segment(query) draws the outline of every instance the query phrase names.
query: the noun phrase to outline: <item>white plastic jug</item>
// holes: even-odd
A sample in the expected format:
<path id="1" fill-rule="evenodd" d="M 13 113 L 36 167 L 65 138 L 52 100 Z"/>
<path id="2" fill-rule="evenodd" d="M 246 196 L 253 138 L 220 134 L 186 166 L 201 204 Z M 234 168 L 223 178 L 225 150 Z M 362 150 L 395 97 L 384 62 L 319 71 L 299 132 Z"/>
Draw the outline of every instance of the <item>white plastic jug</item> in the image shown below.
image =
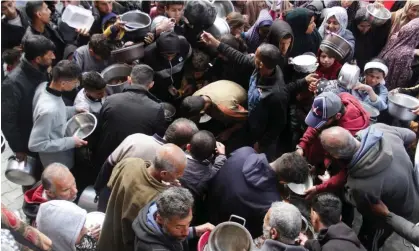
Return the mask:
<path id="1" fill-rule="evenodd" d="M 72 5 L 68 5 L 65 9 L 63 14 L 62 17 L 62 21 L 66 23 L 71 27 L 78 29 L 85 29 L 90 30 L 91 26 L 93 25 L 94 19 L 94 18 L 91 11 L 78 6 Z"/>

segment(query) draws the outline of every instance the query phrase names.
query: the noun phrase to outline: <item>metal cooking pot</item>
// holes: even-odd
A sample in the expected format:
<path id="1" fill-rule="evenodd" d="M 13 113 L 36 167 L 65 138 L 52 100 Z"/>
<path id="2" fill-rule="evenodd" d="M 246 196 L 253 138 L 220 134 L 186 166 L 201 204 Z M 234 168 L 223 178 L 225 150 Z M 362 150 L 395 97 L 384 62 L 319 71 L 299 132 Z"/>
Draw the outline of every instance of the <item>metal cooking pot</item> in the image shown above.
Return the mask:
<path id="1" fill-rule="evenodd" d="M 317 59 L 315 56 L 307 55 L 301 55 L 293 58 L 289 58 L 289 64 L 292 64 L 297 72 L 306 73 L 310 73 L 315 72 L 319 64 L 317 63 Z"/>
<path id="2" fill-rule="evenodd" d="M 217 17 L 222 18 L 224 18 L 229 14 L 234 11 L 234 7 L 232 2 L 229 0 L 211 0 L 211 2 L 215 8 L 216 9 Z"/>
<path id="3" fill-rule="evenodd" d="M 213 230 L 210 235 L 207 246 L 205 247 L 205 251 L 222 251 L 231 250 L 250 251 L 252 246 L 252 237 L 249 232 L 245 227 L 246 220 L 243 218 L 235 215 L 231 215 L 229 221 L 218 224 Z M 231 221 L 232 217 L 243 221 L 243 225 Z"/>
<path id="4" fill-rule="evenodd" d="M 327 54 L 331 55 L 337 59 L 339 61 L 343 59 L 350 53 L 351 49 L 349 42 L 348 42 L 342 37 L 337 34 L 333 33 L 330 33 L 326 35 L 326 36 L 322 41 L 320 45 L 320 49 Z"/>
<path id="5" fill-rule="evenodd" d="M 372 106 L 364 102 L 360 102 L 363 107 L 367 112 L 370 115 L 370 119 L 371 123 L 375 123 L 377 120 L 377 119 L 380 114 L 379 110 Z"/>
<path id="6" fill-rule="evenodd" d="M 97 120 L 96 118 L 93 114 L 88 112 L 83 112 L 85 113 L 80 113 L 75 115 L 67 122 L 66 127 L 65 136 L 68 137 L 76 136 L 80 138 L 80 139 L 84 139 L 86 138 L 93 133 L 97 125 Z"/>
<path id="7" fill-rule="evenodd" d="M 230 28 L 228 24 L 223 18 L 217 17 L 212 26 L 207 29 L 207 32 L 211 33 L 215 38 L 219 38 L 223 35 L 231 33 L 230 32 Z"/>
<path id="8" fill-rule="evenodd" d="M 414 120 L 417 116 L 411 111 L 419 106 L 419 100 L 415 98 L 405 94 L 398 93 L 396 94 L 390 94 L 388 97 L 388 110 L 389 114 L 398 119 L 404 121 L 410 121 Z"/>
<path id="9" fill-rule="evenodd" d="M 366 13 L 366 18 L 368 21 L 370 23 L 376 26 L 380 26 L 387 22 L 391 17 L 391 12 L 385 8 L 383 6 L 382 8 L 378 8 L 373 4 L 368 4 L 366 8 L 367 12 Z"/>
<path id="10" fill-rule="evenodd" d="M 124 64 L 113 64 L 104 69 L 101 73 L 102 76 L 107 84 L 107 89 L 109 93 L 109 95 L 122 92 L 126 84 L 125 82 L 114 84 L 113 85 L 112 80 L 119 78 L 127 77 L 131 75 L 132 67 L 128 65 Z"/>
<path id="11" fill-rule="evenodd" d="M 172 122 L 174 117 L 176 114 L 176 109 L 172 104 L 164 102 L 161 103 L 161 104 L 164 110 L 164 114 L 166 121 L 171 122 Z"/>
<path id="12" fill-rule="evenodd" d="M 199 27 L 203 29 L 206 29 L 213 25 L 217 15 L 217 12 L 214 5 L 208 0 L 199 1 L 193 0 L 191 1 L 187 1 L 184 12 L 184 15 L 192 26 L 195 27 Z"/>
<path id="13" fill-rule="evenodd" d="M 114 61 L 120 63 L 131 63 L 136 60 L 142 58 L 144 55 L 144 43 L 138 43 L 140 44 L 136 44 L 118 49 L 111 52 L 111 56 Z"/>
<path id="14" fill-rule="evenodd" d="M 134 11 L 129 11 L 125 13 L 120 16 L 121 20 L 121 21 L 126 22 L 125 26 L 125 30 L 129 32 L 135 31 L 139 32 L 143 32 L 145 33 L 149 31 L 150 31 L 151 19 L 149 15 L 145 13 L 138 10 L 132 10 Z"/>
<path id="15" fill-rule="evenodd" d="M 12 182 L 24 186 L 33 186 L 36 182 L 35 174 L 36 172 L 36 159 L 28 155 L 24 161 L 19 161 L 14 155 L 9 157 L 5 174 L 6 178 Z"/>
<path id="16" fill-rule="evenodd" d="M 342 67 L 339 74 L 338 79 L 339 83 L 343 85 L 344 85 L 346 89 L 351 89 L 356 85 L 358 84 L 360 73 L 360 69 L 357 65 L 353 65 L 348 63 L 345 63 Z"/>
<path id="17" fill-rule="evenodd" d="M 97 211 L 98 207 L 98 204 L 96 198 L 96 193 L 93 187 L 94 186 L 87 186 L 83 191 L 78 201 L 78 206 L 86 210 L 88 213 L 91 212 Z"/>

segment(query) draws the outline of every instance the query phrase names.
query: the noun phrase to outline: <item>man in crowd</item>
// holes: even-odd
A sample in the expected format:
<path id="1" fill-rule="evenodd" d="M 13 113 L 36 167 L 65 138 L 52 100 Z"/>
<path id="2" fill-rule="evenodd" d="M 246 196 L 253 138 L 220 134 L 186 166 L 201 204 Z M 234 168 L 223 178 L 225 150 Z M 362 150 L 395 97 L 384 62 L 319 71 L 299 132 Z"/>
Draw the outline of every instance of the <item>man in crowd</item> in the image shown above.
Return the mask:
<path id="1" fill-rule="evenodd" d="M 99 134 L 99 142 L 95 154 L 96 156 L 95 165 L 101 167 L 105 161 L 109 156 L 127 136 L 136 133 L 142 133 L 150 136 L 154 134 L 163 135 L 166 129 L 166 122 L 163 109 L 157 98 L 150 94 L 149 90 L 154 84 L 154 71 L 149 65 L 141 64 L 133 67 L 129 80 L 130 86 L 126 88 L 124 92 L 112 95 L 108 97 L 103 106 L 99 118 L 98 126 Z"/>
<path id="2" fill-rule="evenodd" d="M 178 179 L 182 176 L 186 165 L 186 157 L 182 150 L 177 146 L 173 144 L 166 144 L 159 149 L 153 162 L 147 161 L 137 158 L 129 158 L 125 159 L 115 166 L 107 186 L 112 190 L 107 207 L 105 220 L 103 224 L 103 229 L 98 246 L 100 251 L 127 250 L 133 250 L 134 246 L 134 233 L 132 229 L 132 223 L 140 210 L 148 203 L 153 200 L 156 196 L 168 188 L 170 184 L 180 185 Z"/>
<path id="3" fill-rule="evenodd" d="M 212 181 L 209 190 L 207 200 L 207 204 L 210 222 L 217 224 L 228 220 L 231 214 L 237 215 L 246 219 L 246 227 L 253 236 L 259 236 L 263 233 L 260 225 L 266 213 L 273 202 L 282 200 L 277 189 L 278 183 L 303 183 L 307 178 L 309 172 L 307 163 L 303 157 L 295 153 L 286 153 L 270 164 L 265 154 L 257 154 L 253 148 L 247 147 L 243 147 L 233 152 L 219 171 Z"/>
<path id="4" fill-rule="evenodd" d="M 171 102 L 180 95 L 179 94 L 178 90 L 181 86 L 182 75 L 185 61 L 192 55 L 192 49 L 189 43 L 184 37 L 180 36 L 173 32 L 163 32 L 157 40 L 146 48 L 144 53 L 144 63 L 155 69 L 155 84 L 151 90 L 152 93 L 162 100 L 167 102 Z"/>
<path id="5" fill-rule="evenodd" d="M 90 35 L 102 33 L 103 32 L 102 27 L 102 25 L 104 17 L 113 12 L 114 13 L 118 15 L 120 15 L 124 13 L 125 12 L 125 8 L 116 1 L 112 0 L 95 0 L 94 2 L 93 0 L 94 6 L 92 12 L 95 18 L 95 20 L 90 30 Z"/>
<path id="6" fill-rule="evenodd" d="M 310 251 L 324 251 L 341 250 L 362 251 L 366 251 L 357 237 L 355 231 L 342 222 L 341 219 L 342 203 L 338 197 L 330 193 L 323 193 L 314 198 L 311 205 L 311 221 L 315 232 L 319 234 L 316 240 L 307 240 L 304 235 L 300 235 L 302 242 L 301 244 Z"/>
<path id="7" fill-rule="evenodd" d="M 98 211 L 105 211 L 108 199 L 111 191 L 106 187 L 114 167 L 116 165 L 123 160 L 127 158 L 140 158 L 144 160 L 154 160 L 157 151 L 165 144 L 171 143 L 183 149 L 185 148 L 194 134 L 198 132 L 198 129 L 194 122 L 183 118 L 179 118 L 173 122 L 167 129 L 163 138 L 162 138 L 156 133 L 152 136 L 140 133 L 136 133 L 129 136 L 118 146 L 104 163 L 96 180 L 95 187 L 96 192 L 99 196 L 99 200 Z"/>
<path id="8" fill-rule="evenodd" d="M 20 9 L 16 8 L 16 4 L 15 0 L 7 0 L 5 1 L 1 1 L 1 14 L 5 16 L 1 21 L 1 29 L 3 36 L 1 36 L 1 50 L 2 54 L 5 49 L 11 49 L 15 47 L 20 47 L 22 39 L 24 35 L 29 24 L 29 21 L 25 13 Z"/>
<path id="9" fill-rule="evenodd" d="M 138 251 L 161 250 L 175 251 L 184 250 L 189 250 L 188 243 L 188 239 L 200 236 L 207 231 L 213 230 L 214 226 L 209 223 L 194 227 L 190 227 L 191 222 L 193 217 L 192 212 L 194 202 L 193 197 L 187 189 L 178 187 L 172 187 L 161 193 L 157 199 L 144 207 L 140 212 L 133 223 L 132 227 L 135 233 L 135 245 L 133 250 Z"/>
<path id="10" fill-rule="evenodd" d="M 265 240 L 262 247 L 261 246 L 261 251 L 270 251 L 274 250 L 289 251 L 304 251 L 305 249 L 296 245 L 296 239 L 297 239 L 302 227 L 302 219 L 301 214 L 297 207 L 291 204 L 284 202 L 274 202 L 266 214 L 264 219 L 263 226 L 263 236 Z"/>
<path id="11" fill-rule="evenodd" d="M 355 97 L 347 93 L 342 93 L 338 95 L 331 92 L 323 92 L 315 98 L 312 105 L 312 109 L 307 116 L 305 122 L 309 126 L 297 146 L 297 153 L 306 157 L 309 163 L 316 167 L 323 166 L 327 168 L 331 167 L 332 159 L 326 155 L 318 136 L 321 131 L 336 125 L 349 130 L 353 136 L 359 131 L 369 126 L 369 116 L 360 103 Z M 344 187 L 346 176 L 346 169 L 344 164 L 335 161 L 333 167 L 341 169 L 331 179 L 319 185 L 313 187 L 306 191 L 306 197 L 309 199 L 317 193 L 339 189 Z"/>
<path id="12" fill-rule="evenodd" d="M 62 98 L 62 92 L 72 90 L 78 85 L 81 74 L 80 68 L 73 62 L 66 60 L 62 60 L 52 69 L 52 81 L 49 83 L 43 83 L 38 86 L 33 101 L 33 127 L 30 135 L 28 147 L 30 151 L 38 153 L 43 166 L 47 166 L 52 163 L 56 162 L 64 164 L 71 169 L 74 165 L 74 148 L 83 146 L 88 143 L 81 139 L 76 135 L 72 136 L 65 136 L 66 126 L 67 121 L 78 112 L 83 112 L 86 110 L 81 110 L 74 107 L 66 107 Z"/>
<path id="13" fill-rule="evenodd" d="M 419 193 L 415 181 L 416 177 L 412 163 L 405 149 L 409 145 L 415 140 L 415 133 L 408 129 L 390 126 L 378 123 L 358 132 L 356 139 L 348 130 L 341 127 L 332 127 L 323 131 L 320 136 L 321 143 L 324 148 L 332 157 L 349 161 L 348 168 L 348 178 L 345 187 L 345 196 L 357 209 L 363 216 L 363 223 L 359 235 L 360 240 L 368 250 L 381 247 L 392 231 L 390 226 L 381 224 L 370 212 L 367 193 L 377 200 L 381 200 L 386 203 L 390 211 L 413 222 L 417 222 L 419 218 Z"/>
<path id="14" fill-rule="evenodd" d="M 80 47 L 75 51 L 73 55 L 73 59 L 80 67 L 83 72 L 95 71 L 100 72 L 105 69 L 108 65 L 108 60 L 111 55 L 111 46 L 108 41 L 106 37 L 102 34 L 96 34 L 92 35 L 88 44 Z"/>
<path id="15" fill-rule="evenodd" d="M 19 160 L 24 160 L 28 154 L 36 158 L 37 154 L 29 151 L 28 146 L 29 139 L 33 124 L 32 109 L 32 102 L 37 86 L 41 83 L 48 81 L 47 69 L 55 58 L 54 52 L 55 48 L 54 44 L 48 39 L 42 36 L 34 35 L 26 40 L 23 47 L 24 56 L 21 62 L 13 72 L 9 74 L 6 80 L 2 83 L 1 92 L 2 108 L 1 106 L 2 127 L 2 131 L 6 138 L 11 149 L 15 153 Z"/>
<path id="16" fill-rule="evenodd" d="M 24 197 L 23 207 L 23 211 L 30 221 L 32 222 L 35 220 L 40 204 L 44 203 L 50 200 L 62 200 L 75 201 L 77 194 L 77 190 L 75 180 L 72 174 L 67 167 L 59 163 L 53 163 L 48 166 L 44 170 L 41 177 L 41 181 L 35 184 L 33 188 L 25 192 Z"/>
<path id="17" fill-rule="evenodd" d="M 61 35 L 55 28 L 50 25 L 50 21 L 51 11 L 48 6 L 44 1 L 28 1 L 26 4 L 26 13 L 29 18 L 31 22 L 30 26 L 28 27 L 24 36 L 22 39 L 23 43 L 29 36 L 36 35 L 41 35 L 49 39 L 54 43 L 55 47 L 55 52 L 56 58 L 52 65 L 54 65 L 60 61 L 63 57 L 64 50 L 66 45 Z"/>

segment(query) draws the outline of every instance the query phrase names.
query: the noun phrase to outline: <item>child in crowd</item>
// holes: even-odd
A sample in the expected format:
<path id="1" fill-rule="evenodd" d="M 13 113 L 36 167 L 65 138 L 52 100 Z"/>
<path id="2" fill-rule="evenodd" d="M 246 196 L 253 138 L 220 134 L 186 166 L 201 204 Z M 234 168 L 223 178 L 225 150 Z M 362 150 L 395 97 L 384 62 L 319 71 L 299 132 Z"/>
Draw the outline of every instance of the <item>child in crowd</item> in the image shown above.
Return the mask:
<path id="1" fill-rule="evenodd" d="M 103 33 L 110 41 L 115 42 L 113 43 L 119 47 L 122 45 L 121 39 L 122 40 L 125 34 L 124 23 L 118 18 L 116 14 L 111 12 L 104 17 L 102 21 L 102 25 Z"/>
<path id="2" fill-rule="evenodd" d="M 165 15 L 170 19 L 174 19 L 175 23 L 174 30 L 176 34 L 180 35 L 184 35 L 184 7 L 185 2 L 183 1 L 166 1 L 165 6 Z"/>
<path id="3" fill-rule="evenodd" d="M 155 6 L 151 8 L 150 13 L 150 18 L 153 19 L 158 16 L 160 15 L 164 15 L 165 13 L 165 2 L 163 1 L 155 1 Z"/>
<path id="4" fill-rule="evenodd" d="M 17 49 L 8 49 L 4 51 L 2 55 L 2 59 L 4 63 L 3 68 L 5 75 L 5 76 L 13 70 L 19 64 L 21 55 L 21 51 L 20 51 Z"/>
<path id="5" fill-rule="evenodd" d="M 99 73 L 92 71 L 91 72 L 87 72 L 83 74 L 82 79 L 82 89 L 78 93 L 74 102 L 74 107 L 84 109 L 92 113 L 97 114 L 99 113 L 105 100 L 106 92 L 106 82 Z"/>
<path id="6" fill-rule="evenodd" d="M 208 84 L 208 80 L 206 77 L 206 73 L 209 68 L 210 61 L 210 57 L 204 52 L 197 49 L 193 50 L 192 58 L 187 64 L 184 76 L 182 80 L 182 85 L 179 91 L 181 95 L 185 97 L 193 94 L 197 90 Z"/>
<path id="7" fill-rule="evenodd" d="M 338 75 L 340 70 L 342 66 L 342 64 L 340 64 L 338 60 L 332 56 L 327 54 L 319 49 L 318 55 L 318 59 L 319 65 L 315 73 L 317 74 L 319 79 L 323 78 L 329 80 L 333 80 L 338 78 Z"/>

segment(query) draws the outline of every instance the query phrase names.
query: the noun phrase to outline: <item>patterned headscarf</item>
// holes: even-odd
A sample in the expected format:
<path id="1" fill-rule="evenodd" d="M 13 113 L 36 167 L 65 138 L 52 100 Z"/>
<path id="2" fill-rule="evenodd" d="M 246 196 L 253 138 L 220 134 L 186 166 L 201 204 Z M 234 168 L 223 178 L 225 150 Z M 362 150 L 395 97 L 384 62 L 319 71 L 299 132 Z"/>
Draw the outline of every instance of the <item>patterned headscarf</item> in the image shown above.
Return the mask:
<path id="1" fill-rule="evenodd" d="M 327 22 L 330 18 L 334 16 L 340 25 L 340 27 L 336 34 L 343 36 L 346 31 L 348 23 L 348 18 L 347 11 L 342 7 L 336 6 L 329 9 L 327 9 L 327 13 L 326 17 L 320 27 L 319 30 L 320 35 L 324 38 L 326 34 L 325 34 L 327 30 Z"/>
<path id="2" fill-rule="evenodd" d="M 419 1 L 417 0 L 407 0 L 404 7 L 401 9 L 392 14 L 392 26 L 388 37 L 390 38 L 394 33 L 398 32 L 401 28 L 402 27 L 410 21 L 407 16 L 407 13 L 410 8 L 417 6 L 419 6 Z"/>
<path id="3" fill-rule="evenodd" d="M 259 32 L 259 28 L 262 27 L 267 26 L 271 26 L 273 22 L 272 16 L 270 15 L 268 10 L 266 9 L 262 9 L 264 10 L 261 10 L 258 18 L 253 26 L 245 33 L 246 41 L 246 42 L 248 46 L 248 51 L 251 53 L 255 52 L 258 46 L 263 42 L 260 37 Z"/>

